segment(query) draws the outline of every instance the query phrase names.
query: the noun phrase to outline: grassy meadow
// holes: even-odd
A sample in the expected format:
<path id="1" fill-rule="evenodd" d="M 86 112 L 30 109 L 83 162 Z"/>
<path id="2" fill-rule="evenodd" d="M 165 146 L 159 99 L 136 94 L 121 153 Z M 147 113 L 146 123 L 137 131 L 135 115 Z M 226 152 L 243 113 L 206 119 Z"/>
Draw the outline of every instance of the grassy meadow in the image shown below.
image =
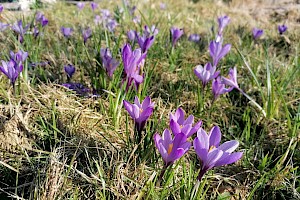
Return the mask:
<path id="1" fill-rule="evenodd" d="M 175 199 L 216 199 L 220 200 L 245 199 L 300 199 L 300 153 L 299 149 L 300 129 L 300 27 L 299 23 L 300 15 L 296 10 L 287 10 L 283 13 L 273 11 L 263 4 L 253 4 L 234 0 L 230 2 L 175 0 L 162 2 L 154 0 L 126 1 L 101 0 L 95 4 L 86 1 L 84 5 L 60 2 L 50 5 L 35 4 L 29 12 L 0 10 L 0 149 L 0 199 Z M 213 71 L 207 72 L 201 79 L 194 73 L 198 65 L 204 66 L 211 62 Z M 221 132 L 221 143 L 235 140 L 232 151 L 219 144 Z M 222 44 L 228 51 L 221 56 L 217 54 L 226 50 L 210 46 Z M 253 28 L 262 29 L 264 34 L 254 37 Z M 192 122 L 178 114 L 181 108 L 186 117 L 193 115 Z M 280 34 L 277 25 L 287 25 L 287 30 Z M 170 130 L 171 143 L 167 142 L 166 128 Z M 151 100 L 140 105 L 135 101 L 137 97 L 141 104 L 144 99 Z M 200 38 L 191 38 L 190 34 L 198 34 Z M 229 159 L 230 155 L 236 155 L 236 159 Z M 218 17 L 228 21 L 219 22 Z M 239 155 L 232 152 L 236 148 Z"/>

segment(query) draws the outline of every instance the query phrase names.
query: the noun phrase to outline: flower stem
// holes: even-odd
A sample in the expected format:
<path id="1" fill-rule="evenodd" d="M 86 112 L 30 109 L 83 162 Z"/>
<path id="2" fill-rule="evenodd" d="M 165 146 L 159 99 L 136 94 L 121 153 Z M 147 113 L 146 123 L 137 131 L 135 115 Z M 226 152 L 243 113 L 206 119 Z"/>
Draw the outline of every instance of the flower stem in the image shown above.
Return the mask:
<path id="1" fill-rule="evenodd" d="M 166 171 L 166 169 L 171 165 L 169 164 L 165 164 L 160 174 L 157 182 L 157 186 L 160 186 L 161 184 L 162 179 Z"/>

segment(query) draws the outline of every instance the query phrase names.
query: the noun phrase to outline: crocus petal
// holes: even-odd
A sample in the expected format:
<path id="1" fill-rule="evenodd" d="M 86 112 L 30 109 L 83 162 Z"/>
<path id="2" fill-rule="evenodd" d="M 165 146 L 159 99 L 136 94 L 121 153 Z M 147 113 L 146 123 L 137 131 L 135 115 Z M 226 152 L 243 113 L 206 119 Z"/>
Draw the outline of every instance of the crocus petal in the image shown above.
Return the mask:
<path id="1" fill-rule="evenodd" d="M 188 124 L 184 126 L 181 130 L 181 132 L 185 134 L 186 135 L 188 135 L 190 131 L 192 128 L 192 124 Z"/>
<path id="2" fill-rule="evenodd" d="M 183 125 L 189 124 L 193 124 L 194 122 L 194 117 L 195 116 L 191 115 L 184 121 Z"/>
<path id="3" fill-rule="evenodd" d="M 163 143 L 164 146 L 168 146 L 171 142 L 172 144 L 172 137 L 170 131 L 167 129 L 165 129 L 162 135 Z"/>
<path id="4" fill-rule="evenodd" d="M 208 153 L 206 162 L 205 162 L 203 167 L 206 169 L 210 169 L 214 167 L 216 162 L 222 157 L 223 152 L 221 150 L 215 149 L 213 150 L 212 151 Z"/>
<path id="5" fill-rule="evenodd" d="M 202 149 L 206 149 L 208 152 L 209 148 L 209 137 L 205 131 L 201 128 L 200 128 L 197 133 L 197 138 L 199 139 L 200 143 L 200 148 Z"/>
<path id="6" fill-rule="evenodd" d="M 143 110 L 147 108 L 149 105 L 150 107 L 151 101 L 151 100 L 149 96 L 146 96 L 146 97 L 143 102 L 141 107 L 142 107 Z"/>
<path id="7" fill-rule="evenodd" d="M 175 113 L 175 117 L 177 118 L 177 122 L 182 125 L 184 122 L 184 117 L 185 115 L 183 109 L 179 108 L 178 108 Z"/>
<path id="8" fill-rule="evenodd" d="M 125 100 L 123 100 L 123 103 L 125 108 L 128 112 L 131 117 L 134 118 L 135 118 L 134 112 L 133 111 L 132 104 Z"/>
<path id="9" fill-rule="evenodd" d="M 192 128 L 187 136 L 188 137 L 189 137 L 198 131 L 202 124 L 202 121 L 199 121 L 199 122 L 195 124 L 193 128 Z"/>
<path id="10" fill-rule="evenodd" d="M 214 126 L 211 130 L 209 136 L 209 144 L 210 148 L 211 146 L 218 147 L 221 139 L 221 132 L 219 127 L 218 126 Z"/>
<path id="11" fill-rule="evenodd" d="M 168 155 L 167 150 L 165 148 L 164 143 L 163 145 L 163 140 L 159 134 L 157 133 L 155 133 L 153 137 L 155 144 L 155 145 L 160 153 L 164 161 L 166 162 Z"/>
<path id="12" fill-rule="evenodd" d="M 202 141 L 199 141 L 201 140 L 197 137 L 196 137 L 193 142 L 193 145 L 197 155 L 202 162 L 205 162 L 207 160 L 208 150 L 204 148 L 203 147 Z"/>
<path id="13" fill-rule="evenodd" d="M 177 122 L 172 119 L 170 121 L 170 127 L 172 131 L 174 134 L 175 135 L 181 132 L 181 130 L 180 126 Z"/>
<path id="14" fill-rule="evenodd" d="M 223 155 L 215 164 L 216 167 L 224 165 L 231 164 L 235 162 L 240 159 L 241 159 L 241 158 L 243 154 L 243 152 L 236 152 L 231 154 L 225 153 Z"/>
<path id="15" fill-rule="evenodd" d="M 230 140 L 232 141 L 228 141 L 220 145 L 218 148 L 219 149 L 223 151 L 228 153 L 232 153 L 239 145 L 239 142 L 235 140 Z"/>
<path id="16" fill-rule="evenodd" d="M 134 102 L 139 108 L 143 108 L 142 107 L 139 100 L 137 96 L 135 96 Z"/>

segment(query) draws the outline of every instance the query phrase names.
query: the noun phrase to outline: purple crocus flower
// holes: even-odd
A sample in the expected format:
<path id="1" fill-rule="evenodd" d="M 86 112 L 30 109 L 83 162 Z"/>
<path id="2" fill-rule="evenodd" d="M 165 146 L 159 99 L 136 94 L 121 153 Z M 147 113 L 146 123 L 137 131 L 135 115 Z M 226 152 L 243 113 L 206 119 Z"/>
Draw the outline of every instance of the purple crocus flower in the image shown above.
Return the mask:
<path id="1" fill-rule="evenodd" d="M 28 56 L 28 52 L 25 52 L 21 50 L 20 50 L 16 53 L 15 53 L 12 51 L 10 51 L 10 58 L 14 60 L 16 63 L 20 65 L 21 64 L 26 60 Z"/>
<path id="2" fill-rule="evenodd" d="M 216 71 L 216 66 L 212 66 L 211 63 L 207 63 L 204 67 L 201 65 L 197 65 L 195 69 L 194 70 L 195 75 L 202 81 L 202 84 L 203 88 L 205 87 L 210 80 L 214 79 L 219 76 L 220 72 L 221 71 Z"/>
<path id="3" fill-rule="evenodd" d="M 224 45 L 224 48 L 222 45 L 222 41 L 216 42 L 218 41 L 212 41 L 210 44 L 209 48 L 210 52 L 210 56 L 212 57 L 213 61 L 213 66 L 217 66 L 219 61 L 230 51 L 231 47 L 231 45 L 229 44 Z"/>
<path id="4" fill-rule="evenodd" d="M 0 5 L 0 14 L 4 9 L 3 5 Z"/>
<path id="5" fill-rule="evenodd" d="M 39 36 L 39 29 L 36 27 L 34 27 L 33 31 L 33 35 L 35 39 Z"/>
<path id="6" fill-rule="evenodd" d="M 0 22 L 0 32 L 4 31 L 9 25 L 4 23 Z"/>
<path id="7" fill-rule="evenodd" d="M 162 135 L 162 137 L 157 133 L 155 133 L 153 137 L 154 139 L 155 144 L 163 159 L 165 166 L 165 168 L 171 165 L 178 159 L 182 157 L 189 149 L 191 145 L 191 143 L 187 141 L 187 136 L 183 133 L 179 133 L 174 136 L 174 138 L 172 138 L 172 136 L 171 132 L 167 129 L 165 129 Z"/>
<path id="8" fill-rule="evenodd" d="M 137 35 L 136 31 L 132 30 L 130 30 L 127 32 L 127 36 L 130 41 L 134 41 L 136 38 L 136 33 Z"/>
<path id="9" fill-rule="evenodd" d="M 78 83 L 65 83 L 61 85 L 67 88 L 76 92 L 76 94 L 83 96 L 87 96 L 87 95 L 90 91 L 91 90 L 83 85 L 84 84 Z"/>
<path id="10" fill-rule="evenodd" d="M 150 35 L 156 36 L 157 35 L 159 31 L 154 24 L 153 26 L 152 24 L 151 28 L 146 25 L 145 24 L 144 29 L 143 35 L 147 37 L 152 36 Z"/>
<path id="11" fill-rule="evenodd" d="M 40 12 L 39 11 L 36 15 L 36 21 L 40 23 L 42 26 L 43 27 L 47 25 L 48 23 L 48 19 Z"/>
<path id="12" fill-rule="evenodd" d="M 95 11 L 96 8 L 97 10 L 98 4 L 94 2 L 93 2 L 91 2 L 90 5 L 93 11 Z"/>
<path id="13" fill-rule="evenodd" d="M 69 80 L 70 80 L 75 72 L 75 70 L 76 70 L 74 66 L 70 64 L 64 66 L 64 70 L 66 73 Z"/>
<path id="14" fill-rule="evenodd" d="M 278 25 L 278 30 L 280 35 L 282 35 L 285 31 L 286 33 L 287 27 L 287 26 L 283 24 L 284 25 Z"/>
<path id="15" fill-rule="evenodd" d="M 10 59 L 10 61 L 6 62 L 2 60 L 2 65 L 0 67 L 0 71 L 6 75 L 9 79 L 13 87 L 15 86 L 15 82 L 19 75 L 22 71 L 23 69 L 23 65 L 21 64 L 16 63 L 13 59 Z"/>
<path id="16" fill-rule="evenodd" d="M 73 28 L 67 27 L 61 27 L 61 31 L 64 36 L 64 37 L 69 38 L 71 36 L 73 32 Z"/>
<path id="17" fill-rule="evenodd" d="M 212 85 L 212 92 L 214 97 L 213 101 L 214 101 L 222 94 L 224 94 L 231 91 L 233 88 L 234 87 L 229 88 L 226 88 L 224 83 L 222 82 L 220 77 L 217 77 L 217 78 L 213 80 Z"/>
<path id="18" fill-rule="evenodd" d="M 182 36 L 184 32 L 183 29 L 180 29 L 173 27 L 170 29 L 172 40 L 172 46 L 175 47 L 175 45 L 178 39 Z"/>
<path id="19" fill-rule="evenodd" d="M 124 67 L 124 70 L 126 74 L 127 85 L 126 89 L 128 89 L 134 81 L 136 89 L 138 89 L 139 84 L 143 82 L 143 76 L 140 75 L 140 69 L 143 64 L 144 64 L 144 60 L 146 56 L 146 53 L 142 53 L 141 49 L 137 49 L 133 51 L 131 50 L 131 46 L 128 44 L 127 44 L 123 47 L 122 52 L 122 59 Z"/>
<path id="20" fill-rule="evenodd" d="M 111 16 L 110 11 L 106 9 L 101 9 L 101 12 L 102 20 L 104 20 L 104 21 L 109 19 Z"/>
<path id="21" fill-rule="evenodd" d="M 165 3 L 160 3 L 160 8 L 161 10 L 165 10 L 167 7 Z"/>
<path id="22" fill-rule="evenodd" d="M 82 10 L 84 8 L 85 4 L 86 3 L 80 2 L 78 2 L 77 5 L 78 10 Z"/>
<path id="23" fill-rule="evenodd" d="M 18 37 L 20 43 L 23 43 L 24 39 L 24 37 L 23 39 L 25 33 L 26 33 L 29 28 L 29 25 L 27 25 L 24 27 L 23 28 L 23 24 L 22 20 L 20 20 L 16 22 L 12 25 L 12 30 L 13 30 L 19 35 L 19 39 Z"/>
<path id="24" fill-rule="evenodd" d="M 94 19 L 95 24 L 97 25 L 101 24 L 102 21 L 100 16 L 98 15 L 96 15 Z"/>
<path id="25" fill-rule="evenodd" d="M 239 89 L 239 87 L 237 81 L 237 70 L 235 66 L 234 68 L 230 68 L 229 73 L 229 78 L 222 77 L 222 83 L 223 83 L 229 86 L 234 88 Z"/>
<path id="26" fill-rule="evenodd" d="M 107 48 L 103 49 L 101 49 L 100 52 L 101 57 L 102 61 L 102 64 L 105 69 L 108 76 L 111 77 L 112 77 L 114 72 L 119 65 L 120 64 L 119 61 L 118 61 L 112 57 L 112 55 L 109 49 Z"/>
<path id="27" fill-rule="evenodd" d="M 84 30 L 83 29 L 82 33 L 84 41 L 84 43 L 85 45 L 87 41 L 92 35 L 92 30 L 89 28 L 88 28 Z"/>
<path id="28" fill-rule="evenodd" d="M 253 36 L 255 40 L 256 40 L 262 36 L 264 32 L 262 29 L 254 28 L 253 27 L 252 32 Z"/>
<path id="29" fill-rule="evenodd" d="M 218 126 L 214 126 L 210 131 L 209 135 L 201 128 L 197 133 L 197 137 L 194 139 L 193 144 L 197 155 L 201 162 L 201 169 L 198 176 L 198 180 L 200 181 L 206 172 L 214 167 L 218 167 L 223 165 L 232 164 L 242 158 L 243 152 L 237 152 L 233 153 L 238 146 L 239 142 L 235 140 L 228 141 L 220 145 L 221 136 L 221 132 Z"/>
<path id="30" fill-rule="evenodd" d="M 200 35 L 198 34 L 191 34 L 188 38 L 189 41 L 194 42 L 199 42 L 200 40 Z"/>
<path id="31" fill-rule="evenodd" d="M 123 100 L 123 103 L 125 108 L 134 121 L 135 123 L 135 127 L 138 133 L 140 134 L 142 131 L 147 121 L 152 114 L 153 112 L 154 106 L 154 102 L 151 102 L 151 98 L 148 96 L 144 99 L 142 103 L 140 103 L 140 102 L 137 96 L 136 95 L 134 102 L 134 104 L 132 104 L 125 100 Z"/>
<path id="32" fill-rule="evenodd" d="M 194 116 L 192 115 L 191 115 L 186 119 L 185 120 L 185 115 L 183 110 L 180 108 L 178 108 L 175 113 L 175 114 L 170 113 L 170 127 L 174 135 L 176 135 L 180 133 L 184 133 L 187 137 L 187 138 L 191 136 L 198 131 L 202 124 L 202 121 L 197 122 L 193 127 L 194 120 Z"/>
<path id="33" fill-rule="evenodd" d="M 114 19 L 108 19 L 106 23 L 106 29 L 107 27 L 108 31 L 113 32 L 117 26 L 118 24 L 116 20 Z"/>
<path id="34" fill-rule="evenodd" d="M 139 36 L 137 33 L 136 37 L 137 35 L 137 41 L 143 53 L 147 52 L 148 49 L 153 45 L 154 41 L 154 36 L 149 37 L 143 36 Z"/>
<path id="35" fill-rule="evenodd" d="M 141 20 L 139 16 L 134 16 L 133 19 L 132 19 L 135 24 L 140 24 L 141 22 Z"/>
<path id="36" fill-rule="evenodd" d="M 226 16 L 222 16 L 218 18 L 218 26 L 219 24 L 218 29 L 218 35 L 222 35 L 224 28 L 229 24 L 230 20 L 230 19 L 229 17 L 225 15 Z"/>

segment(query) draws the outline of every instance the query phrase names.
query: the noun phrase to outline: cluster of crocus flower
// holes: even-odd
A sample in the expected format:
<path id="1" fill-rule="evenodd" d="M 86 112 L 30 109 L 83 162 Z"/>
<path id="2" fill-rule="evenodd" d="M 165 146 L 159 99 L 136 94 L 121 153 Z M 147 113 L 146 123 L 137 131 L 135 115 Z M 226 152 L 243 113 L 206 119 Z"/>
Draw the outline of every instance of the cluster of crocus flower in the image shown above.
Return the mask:
<path id="1" fill-rule="evenodd" d="M 18 34 L 18 39 L 20 43 L 23 43 L 24 41 L 24 36 L 26 32 L 27 32 L 29 28 L 29 24 L 24 26 L 23 27 L 23 22 L 24 21 L 20 20 L 16 22 L 12 25 L 12 30 L 16 33 Z"/>
<path id="2" fill-rule="evenodd" d="M 42 27 L 45 27 L 48 23 L 49 22 L 47 18 L 40 12 L 39 11 L 36 15 L 36 22 L 40 23 Z"/>
<path id="3" fill-rule="evenodd" d="M 128 39 L 132 41 L 136 41 L 141 49 L 143 53 L 147 52 L 149 48 L 153 45 L 155 37 L 158 33 L 158 30 L 155 25 L 153 25 L 150 27 L 149 28 L 146 24 L 144 27 L 143 33 L 141 34 L 136 31 L 130 30 L 127 33 Z"/>
<path id="4" fill-rule="evenodd" d="M 184 111 L 179 107 L 174 114 L 170 112 L 170 121 L 169 126 L 172 131 L 172 135 L 169 129 L 165 129 L 163 132 L 162 137 L 157 133 L 155 133 L 153 138 L 156 146 L 162 157 L 164 162 L 164 167 L 165 169 L 174 163 L 178 159 L 182 157 L 189 149 L 192 144 L 186 140 L 199 130 L 202 124 L 202 121 L 197 122 L 194 126 L 194 116 L 190 115 L 186 120 Z"/>
<path id="5" fill-rule="evenodd" d="M 137 132 L 137 134 L 141 134 L 144 128 L 147 121 L 152 114 L 153 112 L 154 106 L 154 102 L 152 102 L 150 97 L 148 96 L 144 99 L 142 103 L 140 103 L 140 101 L 138 97 L 136 96 L 133 104 L 125 100 L 123 100 L 123 104 L 125 108 L 131 117 L 134 121 L 135 125 L 135 129 Z"/>
<path id="6" fill-rule="evenodd" d="M 101 11 L 101 15 L 95 15 L 94 21 L 96 25 L 98 25 L 102 24 L 104 28 L 108 30 L 110 32 L 114 32 L 114 31 L 118 24 L 117 22 L 110 13 L 110 11 L 106 9 L 102 9 Z"/>
<path id="7" fill-rule="evenodd" d="M 47 18 L 40 12 L 37 12 L 35 20 L 36 20 L 35 26 L 34 27 L 33 34 L 34 38 L 37 38 L 39 36 L 40 32 L 39 27 L 43 27 L 42 28 L 46 26 L 49 22 Z"/>
<path id="8" fill-rule="evenodd" d="M 238 147 L 239 143 L 235 140 L 226 142 L 220 146 L 221 132 L 218 126 L 212 128 L 208 135 L 201 127 L 203 121 L 200 121 L 193 126 L 195 116 L 191 115 L 185 120 L 184 111 L 180 108 L 178 108 L 173 116 L 172 112 L 170 115 L 170 128 L 172 132 L 168 129 L 164 129 L 162 136 L 157 133 L 154 134 L 153 138 L 156 146 L 158 150 L 161 155 L 164 162 L 164 167 L 160 176 L 159 179 L 161 179 L 166 169 L 185 154 L 191 148 L 192 144 L 188 140 L 193 134 L 197 132 L 197 137 L 194 139 L 193 144 L 195 150 L 198 157 L 201 162 L 201 169 L 198 176 L 199 182 L 203 176 L 206 172 L 214 167 L 220 166 L 233 163 L 240 159 L 243 153 L 242 152 L 232 153 Z"/>
<path id="9" fill-rule="evenodd" d="M 126 88 L 127 91 L 133 82 L 137 91 L 138 90 L 138 86 L 143 82 L 144 77 L 143 77 L 141 69 L 144 64 L 146 55 L 147 52 L 143 53 L 141 49 L 135 49 L 133 52 L 129 44 L 125 44 L 123 48 L 122 49 L 122 58 L 124 69 L 124 71 L 126 75 L 125 79 L 122 81 L 127 83 Z"/>
<path id="10" fill-rule="evenodd" d="M 112 57 L 112 55 L 109 49 L 107 48 L 101 48 L 100 53 L 102 64 L 103 69 L 104 69 L 109 77 L 112 78 L 114 72 L 119 65 L 120 64 L 119 61 L 118 61 Z"/>
<path id="11" fill-rule="evenodd" d="M 236 72 L 236 68 L 231 69 L 229 74 L 230 78 L 228 79 L 220 76 L 220 71 L 217 71 L 217 67 L 221 59 L 226 56 L 229 52 L 231 48 L 231 44 L 225 44 L 223 47 L 223 37 L 222 33 L 223 33 L 225 27 L 229 24 L 230 20 L 229 16 L 222 16 L 218 18 L 219 27 L 218 25 L 218 31 L 215 40 L 210 42 L 209 49 L 210 55 L 212 59 L 212 63 L 208 63 L 203 66 L 198 64 L 194 70 L 195 75 L 201 80 L 202 84 L 203 91 L 208 82 L 212 80 L 212 92 L 214 96 L 215 101 L 220 95 L 230 91 L 234 88 L 228 84 L 230 80 L 237 84 L 234 85 L 238 87 L 236 80 L 236 73 L 231 72 L 232 70 Z M 230 88 L 226 88 L 226 85 L 230 86 Z"/>
<path id="12" fill-rule="evenodd" d="M 27 59 L 28 55 L 28 53 L 20 50 L 16 53 L 15 53 L 11 51 L 10 54 L 10 60 L 8 61 L 1 61 L 0 71 L 6 75 L 9 79 L 12 86 L 15 88 L 15 82 L 21 72 L 22 72 L 23 68 L 23 62 Z"/>

